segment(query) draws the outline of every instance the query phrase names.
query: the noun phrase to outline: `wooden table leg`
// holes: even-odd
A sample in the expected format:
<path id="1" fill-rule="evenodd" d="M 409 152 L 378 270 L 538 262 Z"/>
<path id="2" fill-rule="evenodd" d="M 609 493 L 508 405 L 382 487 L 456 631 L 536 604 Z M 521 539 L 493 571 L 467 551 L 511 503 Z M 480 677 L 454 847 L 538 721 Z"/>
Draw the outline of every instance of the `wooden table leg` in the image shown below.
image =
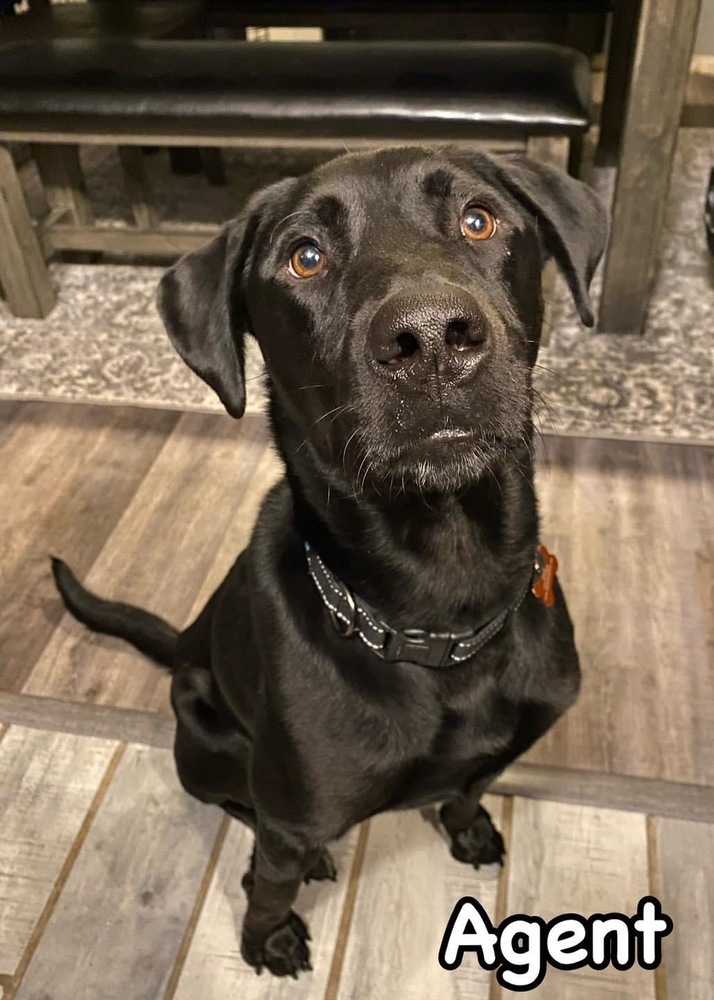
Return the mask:
<path id="1" fill-rule="evenodd" d="M 600 127 L 596 161 L 600 165 L 616 165 L 621 141 L 625 113 L 641 8 L 641 0 L 620 0 L 615 5 L 611 18 L 604 93 L 600 119 Z"/>
<path id="2" fill-rule="evenodd" d="M 29 318 L 44 318 L 52 309 L 57 298 L 25 202 L 24 197 L 11 155 L 6 148 L 0 146 L 0 281 L 9 307 L 14 315 Z"/>
<path id="3" fill-rule="evenodd" d="M 675 145 L 700 8 L 701 0 L 643 0 L 637 37 L 612 215 L 610 241 L 606 261 L 598 330 L 608 333 L 642 333 L 645 323 L 649 299 L 654 281 Z"/>

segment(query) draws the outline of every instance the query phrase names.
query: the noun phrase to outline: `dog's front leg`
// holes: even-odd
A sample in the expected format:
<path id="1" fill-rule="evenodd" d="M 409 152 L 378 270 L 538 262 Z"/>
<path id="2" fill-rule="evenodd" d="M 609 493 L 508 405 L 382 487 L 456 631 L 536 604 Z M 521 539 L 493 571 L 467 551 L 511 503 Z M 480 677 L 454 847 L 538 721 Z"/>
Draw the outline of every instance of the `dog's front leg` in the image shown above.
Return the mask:
<path id="1" fill-rule="evenodd" d="M 486 788 L 495 778 L 494 774 L 486 780 L 475 782 L 466 793 L 444 803 L 440 811 L 440 819 L 451 839 L 451 853 L 454 858 L 477 868 L 482 864 L 498 863 L 502 864 L 505 851 L 503 839 L 485 808 L 479 802 Z"/>
<path id="2" fill-rule="evenodd" d="M 308 942 L 310 937 L 305 922 L 291 909 L 301 884 L 311 873 L 324 855 L 324 847 L 309 844 L 305 839 L 279 826 L 262 822 L 259 816 L 252 866 L 242 882 L 248 897 L 248 906 L 243 925 L 241 948 L 243 958 L 259 972 L 265 967 L 274 974 L 280 976 L 290 975 L 297 978 L 298 972 L 311 969 Z"/>

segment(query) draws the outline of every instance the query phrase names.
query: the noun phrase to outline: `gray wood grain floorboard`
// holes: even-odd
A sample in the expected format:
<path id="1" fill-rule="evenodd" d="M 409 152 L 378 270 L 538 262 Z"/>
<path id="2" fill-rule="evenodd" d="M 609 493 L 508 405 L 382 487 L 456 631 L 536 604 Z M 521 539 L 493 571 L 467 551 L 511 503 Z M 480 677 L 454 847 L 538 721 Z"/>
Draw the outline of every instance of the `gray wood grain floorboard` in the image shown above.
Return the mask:
<path id="1" fill-rule="evenodd" d="M 425 997 L 437 997 L 441 1000 L 488 1000 L 490 975 L 474 961 L 465 960 L 458 970 L 448 973 L 438 964 L 438 953 L 444 931 L 454 905 L 465 895 L 476 896 L 493 916 L 495 910 L 499 871 L 494 865 L 479 871 L 453 860 L 445 840 L 419 812 L 411 811 L 377 816 L 371 820 L 365 858 L 359 882 L 354 915 L 337 996 L 339 1000 L 421 1000 Z M 484 800 L 497 826 L 501 820 L 501 799 L 488 796 Z"/>
<path id="2" fill-rule="evenodd" d="M 221 822 L 222 812 L 193 800 L 179 786 L 170 752 L 150 748 L 128 747 L 97 814 L 18 991 L 17 1000 L 37 1000 L 41 997 L 63 1000 L 159 1000 L 175 960 Z"/>
<path id="3" fill-rule="evenodd" d="M 87 573 L 179 418 L 178 414 L 118 407 L 87 407 L 68 404 L 25 403 L 20 406 L 0 401 L 0 658 L 0 690 L 19 691 L 64 613 L 51 576 L 49 555 L 64 557 L 81 577 Z"/>
<path id="4" fill-rule="evenodd" d="M 714 694 L 711 635 L 712 625 L 708 618 L 714 563 L 714 534 L 711 530 L 711 512 L 714 495 L 714 449 L 551 437 L 546 442 L 547 461 L 541 464 L 538 474 L 543 542 L 559 556 L 561 577 L 574 623 L 583 672 L 583 687 L 579 701 L 526 757 L 530 762 L 714 786 Z"/>
<path id="5" fill-rule="evenodd" d="M 182 628 L 188 621 L 197 590 L 223 546 L 225 532 L 267 446 L 263 423 L 252 421 L 240 424 L 211 416 L 191 414 L 182 416 L 85 579 L 88 586 L 100 593 L 146 607 Z M 132 708 L 157 708 L 168 713 L 169 677 L 125 643 L 91 634 L 67 614 L 47 645 L 23 687 L 25 692 Z"/>
<path id="6" fill-rule="evenodd" d="M 13 725 L 21 725 L 29 728 L 105 738 L 163 748 L 173 747 L 175 724 L 173 717 L 156 712 L 145 712 L 27 694 L 22 695 L 0 692 L 0 721 Z"/>
<path id="7" fill-rule="evenodd" d="M 524 761 L 516 761 L 494 783 L 490 790 L 503 795 L 512 795 L 589 805 L 598 805 L 613 809 L 689 819 L 697 821 L 714 823 L 714 787 L 665 781 L 577 769 L 540 765 Z"/>
<path id="8" fill-rule="evenodd" d="M 189 616 L 190 619 L 198 615 L 228 572 L 238 556 L 249 543 L 257 515 L 267 492 L 274 484 L 282 473 L 284 467 L 272 448 L 266 446 L 262 454 L 250 456 L 254 466 L 249 488 L 236 506 L 233 518 L 227 526 L 222 544 L 217 553 L 208 573 L 198 588 Z"/>
<path id="9" fill-rule="evenodd" d="M 12 726 L 0 743 L 0 973 L 10 976 L 15 973 L 35 927 L 117 745 L 113 741 L 79 737 L 71 734 L 44 732 Z"/>
<path id="10" fill-rule="evenodd" d="M 587 916 L 593 913 L 619 912 L 629 915 L 634 913 L 639 899 L 649 893 L 646 817 L 631 813 L 516 798 L 514 802 L 509 859 L 507 899 L 507 913 L 537 914 L 546 919 L 571 912 Z M 597 971 L 587 968 L 570 971 L 550 969 L 535 995 L 541 995 L 548 1000 L 655 1000 L 655 974 L 635 966 L 624 973 L 610 967 Z M 512 994 L 504 989 L 499 995 L 504 1000 Z"/>
<path id="11" fill-rule="evenodd" d="M 664 974 L 669 1000 L 710 1000 L 714 994 L 714 825 L 659 818 L 655 823 L 657 854 L 657 890 L 664 910 L 674 921 L 674 933 L 663 942 Z"/>

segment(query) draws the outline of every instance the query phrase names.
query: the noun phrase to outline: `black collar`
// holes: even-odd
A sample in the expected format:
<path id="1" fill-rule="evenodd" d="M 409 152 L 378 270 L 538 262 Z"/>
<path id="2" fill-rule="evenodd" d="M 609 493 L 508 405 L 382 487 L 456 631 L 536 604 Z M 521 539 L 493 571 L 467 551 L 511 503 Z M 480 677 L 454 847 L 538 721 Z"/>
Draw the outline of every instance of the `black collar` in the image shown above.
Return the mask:
<path id="1" fill-rule="evenodd" d="M 359 637 L 375 655 L 388 662 L 404 661 L 436 669 L 456 666 L 468 660 L 501 631 L 507 620 L 521 604 L 529 592 L 533 591 L 549 607 L 553 602 L 552 590 L 558 561 L 541 546 L 535 554 L 534 565 L 526 586 L 515 603 L 503 609 L 487 622 L 470 631 L 458 633 L 434 633 L 415 628 L 396 630 L 385 624 L 368 604 L 356 596 L 329 570 L 315 550 L 305 540 L 304 545 L 309 572 L 329 612 L 335 628 L 345 638 Z"/>

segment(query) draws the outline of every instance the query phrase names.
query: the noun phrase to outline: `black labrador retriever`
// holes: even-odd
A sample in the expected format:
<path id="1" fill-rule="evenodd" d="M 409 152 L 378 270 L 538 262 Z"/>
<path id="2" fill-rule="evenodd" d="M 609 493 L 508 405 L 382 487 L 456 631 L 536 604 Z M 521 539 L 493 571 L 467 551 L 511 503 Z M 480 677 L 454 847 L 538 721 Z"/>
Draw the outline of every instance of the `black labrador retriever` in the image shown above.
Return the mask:
<path id="1" fill-rule="evenodd" d="M 69 610 L 92 629 L 124 638 L 173 672 L 172 702 L 177 718 L 175 756 L 181 783 L 194 797 L 220 806 L 255 830 L 255 850 L 244 881 L 249 903 L 242 932 L 242 956 L 257 969 L 290 976 L 310 967 L 306 925 L 292 909 L 302 880 L 336 877 L 327 844 L 375 812 L 442 802 L 440 816 L 456 858 L 473 866 L 502 860 L 503 842 L 478 799 L 497 774 L 535 741 L 577 697 L 580 674 L 572 627 L 551 559 L 539 546 L 537 506 L 533 488 L 531 371 L 537 356 L 542 319 L 541 268 L 547 255 L 556 259 L 566 278 L 583 322 L 593 324 L 587 289 L 605 242 L 605 211 L 589 187 L 553 168 L 524 158 L 397 148 L 342 156 L 298 179 L 288 178 L 257 193 L 211 244 L 182 258 L 161 280 L 158 303 L 169 335 L 184 360 L 216 391 L 232 417 L 244 413 L 244 333 L 258 339 L 267 366 L 272 430 L 286 473 L 263 503 L 250 543 L 195 622 L 181 633 L 148 612 L 97 598 L 85 591 L 62 562 L 53 561 L 56 581 Z"/>

